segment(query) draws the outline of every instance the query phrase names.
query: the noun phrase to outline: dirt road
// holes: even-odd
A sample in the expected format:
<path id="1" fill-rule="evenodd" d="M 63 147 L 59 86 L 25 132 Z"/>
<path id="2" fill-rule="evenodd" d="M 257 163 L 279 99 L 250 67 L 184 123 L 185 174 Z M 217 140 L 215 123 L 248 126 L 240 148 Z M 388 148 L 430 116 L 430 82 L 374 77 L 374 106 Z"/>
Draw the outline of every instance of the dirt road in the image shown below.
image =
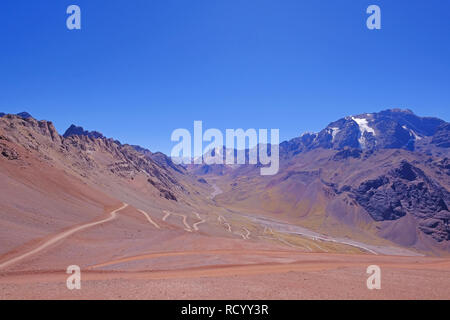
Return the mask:
<path id="1" fill-rule="evenodd" d="M 117 217 L 117 212 L 123 210 L 129 205 L 124 202 L 123 206 L 111 212 L 109 217 L 105 219 L 98 221 L 93 222 L 72 228 L 66 231 L 56 235 L 45 242 L 36 248 L 32 250 L 11 259 L 4 262 L 0 264 L 0 269 L 5 268 L 26 258 L 37 253 L 58 242 L 66 238 L 75 233 L 88 228 L 101 224 L 105 223 L 114 219 Z"/>

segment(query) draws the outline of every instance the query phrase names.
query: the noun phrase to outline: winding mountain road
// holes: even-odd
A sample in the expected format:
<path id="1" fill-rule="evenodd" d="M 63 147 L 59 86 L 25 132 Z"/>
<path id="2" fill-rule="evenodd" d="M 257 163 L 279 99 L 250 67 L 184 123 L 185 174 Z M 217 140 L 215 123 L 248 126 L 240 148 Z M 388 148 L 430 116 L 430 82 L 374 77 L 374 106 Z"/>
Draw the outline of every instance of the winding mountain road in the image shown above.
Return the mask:
<path id="1" fill-rule="evenodd" d="M 201 217 L 198 213 L 195 213 L 195 214 L 200 221 L 193 224 L 193 227 L 195 231 L 199 231 L 198 225 L 199 225 L 206 222 L 207 221 L 202 218 Z"/>
<path id="2" fill-rule="evenodd" d="M 177 216 L 182 217 L 182 220 L 185 227 L 184 230 L 188 232 L 192 232 L 192 228 L 190 226 L 187 222 L 187 216 L 182 214 L 179 214 L 167 211 L 163 211 L 165 214 L 164 218 L 163 216 L 163 221 L 167 221 L 166 220 L 170 215 L 174 215 Z"/>
<path id="3" fill-rule="evenodd" d="M 117 216 L 117 212 L 118 212 L 126 208 L 129 205 L 124 202 L 123 206 L 111 212 L 109 217 L 105 219 L 98 221 L 89 223 L 79 226 L 70 229 L 54 236 L 36 248 L 21 255 L 13 258 L 4 262 L 0 264 L 0 269 L 5 268 L 26 258 L 37 253 L 58 242 L 70 236 L 75 233 L 88 228 L 114 220 Z"/>
<path id="4" fill-rule="evenodd" d="M 244 227 L 243 226 L 243 230 L 246 231 L 246 234 L 244 235 L 245 239 L 250 239 L 250 234 L 251 234 L 249 230 Z"/>
<path id="5" fill-rule="evenodd" d="M 213 199 L 218 195 L 223 193 L 223 191 L 215 184 L 210 185 L 213 187 L 213 191 L 210 196 L 211 199 Z"/>
<path id="6" fill-rule="evenodd" d="M 155 228 L 160 229 L 160 226 L 151 219 L 151 218 L 145 211 L 138 209 L 138 211 L 142 213 L 147 219 L 151 224 L 155 226 Z"/>

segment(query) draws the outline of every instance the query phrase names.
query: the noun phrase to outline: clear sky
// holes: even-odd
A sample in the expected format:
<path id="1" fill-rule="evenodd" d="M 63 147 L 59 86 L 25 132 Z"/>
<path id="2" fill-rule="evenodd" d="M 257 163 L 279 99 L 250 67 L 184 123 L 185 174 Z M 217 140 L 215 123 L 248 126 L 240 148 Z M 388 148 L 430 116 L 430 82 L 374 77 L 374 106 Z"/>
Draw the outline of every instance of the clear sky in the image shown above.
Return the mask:
<path id="1" fill-rule="evenodd" d="M 202 120 L 205 128 L 279 128 L 281 140 L 291 139 L 305 131 L 318 131 L 330 122 L 347 115 L 378 111 L 394 107 L 409 108 L 419 115 L 450 119 L 450 1 L 444 0 L 319 0 L 84 0 L 56 1 L 2 0 L 0 6 L 0 111 L 8 113 L 27 111 L 39 119 L 52 120 L 60 133 L 73 123 L 128 143 L 139 144 L 152 150 L 169 153 L 174 144 L 170 140 L 171 132 L 178 127 L 192 130 L 194 120 Z M 82 17 L 82 30 L 70 32 L 66 27 L 66 8 L 71 4 L 80 5 Z M 374 3 L 381 7 L 382 29 L 373 31 L 366 29 L 366 7 Z"/>

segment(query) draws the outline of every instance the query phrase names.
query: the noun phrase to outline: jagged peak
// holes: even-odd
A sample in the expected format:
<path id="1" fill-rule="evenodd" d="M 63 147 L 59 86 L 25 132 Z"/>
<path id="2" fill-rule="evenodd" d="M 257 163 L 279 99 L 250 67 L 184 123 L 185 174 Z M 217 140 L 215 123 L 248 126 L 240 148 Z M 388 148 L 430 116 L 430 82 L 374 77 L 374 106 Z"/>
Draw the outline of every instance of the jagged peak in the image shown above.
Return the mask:
<path id="1" fill-rule="evenodd" d="M 142 147 L 138 145 L 130 145 L 130 147 L 131 147 L 138 152 L 144 154 L 152 154 L 152 152 L 146 148 Z"/>
<path id="2" fill-rule="evenodd" d="M 33 118 L 28 112 L 22 111 L 24 112 L 20 112 L 16 114 L 14 114 L 12 115 L 18 116 L 24 119 Z M 3 117 L 9 114 L 6 113 L 0 112 L 0 117 Z"/>
<path id="3" fill-rule="evenodd" d="M 413 111 L 410 109 L 406 108 L 406 109 L 397 108 L 393 108 L 391 109 L 387 109 L 379 112 L 382 113 L 389 113 L 387 112 L 394 113 L 399 113 L 415 115 Z"/>
<path id="4" fill-rule="evenodd" d="M 15 114 L 20 117 L 25 119 L 32 118 L 34 118 L 27 112 L 22 112 Z"/>
<path id="5" fill-rule="evenodd" d="M 306 131 L 304 132 L 300 135 L 300 137 L 307 136 L 314 136 L 318 134 L 316 132 Z"/>
<path id="6" fill-rule="evenodd" d="M 65 132 L 62 137 L 66 138 L 72 136 L 86 136 L 92 138 L 96 138 L 103 139 L 105 138 L 102 133 L 101 133 L 97 131 L 88 131 L 83 129 L 83 127 L 72 124 Z"/>

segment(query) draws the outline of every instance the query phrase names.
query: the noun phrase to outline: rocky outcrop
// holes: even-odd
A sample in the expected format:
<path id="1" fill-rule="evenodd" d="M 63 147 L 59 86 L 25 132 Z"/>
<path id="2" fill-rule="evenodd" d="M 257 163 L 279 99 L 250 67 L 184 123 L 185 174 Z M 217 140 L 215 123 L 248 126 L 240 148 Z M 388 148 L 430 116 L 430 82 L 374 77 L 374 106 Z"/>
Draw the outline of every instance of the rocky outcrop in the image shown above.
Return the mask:
<path id="1" fill-rule="evenodd" d="M 1 141 L 1 136 L 0 138 L 0 155 L 8 160 L 15 160 L 19 159 L 19 155 L 17 151 L 13 148 L 9 147 L 8 145 Z"/>
<path id="2" fill-rule="evenodd" d="M 1 118 L 0 119 L 2 120 L 5 134 L 11 137 L 11 140 L 19 143 L 29 150 L 37 150 L 50 147 L 53 143 L 60 144 L 62 139 L 55 128 L 52 122 L 43 120 L 39 121 L 31 117 L 26 117 L 24 118 L 18 115 L 8 114 Z"/>
<path id="3" fill-rule="evenodd" d="M 153 153 L 147 154 L 150 158 L 164 168 L 169 169 L 169 168 L 181 174 L 186 174 L 186 170 L 181 166 L 177 165 L 173 162 L 171 158 L 160 152 L 155 152 L 157 153 Z"/>
<path id="4" fill-rule="evenodd" d="M 450 193 L 436 181 L 430 178 L 420 169 L 412 165 L 406 161 L 402 161 L 398 167 L 390 171 L 389 174 L 381 176 L 376 179 L 365 181 L 357 188 L 352 190 L 355 199 L 370 215 L 375 221 L 396 220 L 408 214 L 416 218 L 420 226 L 420 230 L 431 236 L 437 241 L 450 240 L 450 227 L 448 224 L 449 217 L 447 204 L 450 204 Z"/>
<path id="5" fill-rule="evenodd" d="M 362 150 L 353 148 L 347 148 L 347 147 L 342 150 L 338 152 L 333 156 L 333 160 L 335 161 L 339 161 L 350 158 L 358 159 L 361 158 L 362 152 L 363 154 Z"/>
<path id="6" fill-rule="evenodd" d="M 431 143 L 441 148 L 450 148 L 450 123 L 445 123 L 438 128 L 432 139 Z"/>

